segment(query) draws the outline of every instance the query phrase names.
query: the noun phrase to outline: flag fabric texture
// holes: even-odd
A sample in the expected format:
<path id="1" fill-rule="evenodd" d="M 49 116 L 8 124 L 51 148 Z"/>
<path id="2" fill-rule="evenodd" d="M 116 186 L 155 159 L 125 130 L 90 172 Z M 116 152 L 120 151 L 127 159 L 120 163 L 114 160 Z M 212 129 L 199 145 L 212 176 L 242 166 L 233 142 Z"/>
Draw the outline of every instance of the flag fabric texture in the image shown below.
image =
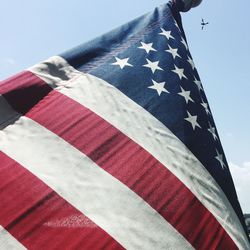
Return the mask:
<path id="1" fill-rule="evenodd" d="M 179 12 L 171 2 L 107 34 L 58 56 L 52 57 L 0 83 L 0 249 L 250 249 L 242 214 L 228 166 L 202 85 L 188 47 L 182 26 Z"/>

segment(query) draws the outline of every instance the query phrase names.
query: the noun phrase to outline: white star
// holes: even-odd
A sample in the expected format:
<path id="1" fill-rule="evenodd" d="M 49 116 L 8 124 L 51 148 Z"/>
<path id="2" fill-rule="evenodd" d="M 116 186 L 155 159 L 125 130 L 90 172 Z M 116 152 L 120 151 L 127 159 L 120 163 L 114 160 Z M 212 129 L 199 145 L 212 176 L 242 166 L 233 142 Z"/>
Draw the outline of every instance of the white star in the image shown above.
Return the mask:
<path id="1" fill-rule="evenodd" d="M 203 90 L 201 81 L 197 80 L 195 76 L 194 78 L 194 82 L 197 86 L 200 92 L 200 90 Z"/>
<path id="2" fill-rule="evenodd" d="M 180 68 L 178 68 L 175 64 L 174 67 L 175 65 L 175 70 L 171 70 L 174 72 L 179 76 L 180 80 L 182 80 L 182 78 L 186 78 L 187 80 L 187 78 L 184 74 L 184 69 Z"/>
<path id="3" fill-rule="evenodd" d="M 176 57 L 180 57 L 181 59 L 181 57 L 178 53 L 178 49 L 175 49 L 173 48 L 169 45 L 168 44 L 169 50 L 166 50 L 166 52 L 171 53 L 173 57 L 174 60 L 175 58 Z"/>
<path id="4" fill-rule="evenodd" d="M 202 103 L 201 104 L 204 108 L 207 114 L 211 114 L 210 109 L 209 111 L 208 103 L 205 103 L 202 99 Z"/>
<path id="5" fill-rule="evenodd" d="M 152 79 L 153 85 L 148 87 L 148 88 L 156 90 L 159 96 L 160 96 L 162 92 L 169 93 L 165 88 L 165 86 L 164 88 L 166 82 L 159 82 L 159 83 L 155 81 Z"/>
<path id="6" fill-rule="evenodd" d="M 187 114 L 188 112 L 188 117 L 183 119 L 187 120 L 186 121 L 190 122 L 193 128 L 194 131 L 196 127 L 202 128 L 201 127 L 198 123 L 197 120 L 197 116 L 192 116 L 188 111 Z"/>
<path id="7" fill-rule="evenodd" d="M 181 43 L 185 46 L 186 50 L 188 50 L 188 46 L 184 38 L 182 36 Z"/>
<path id="8" fill-rule="evenodd" d="M 137 48 L 144 49 L 147 53 L 147 54 L 151 51 L 155 51 L 157 50 L 152 47 L 153 43 L 149 43 L 147 44 L 143 42 L 141 42 L 141 45 L 143 46 Z"/>
<path id="9" fill-rule="evenodd" d="M 165 29 L 161 28 L 162 32 L 158 34 L 165 36 L 169 41 L 170 38 L 174 39 L 175 38 L 171 35 L 171 31 L 166 31 Z"/>
<path id="10" fill-rule="evenodd" d="M 192 98 L 190 97 L 190 93 L 192 92 L 189 91 L 185 91 L 181 86 L 181 92 L 177 93 L 180 95 L 185 98 L 186 103 L 188 104 L 189 101 L 194 102 Z"/>
<path id="11" fill-rule="evenodd" d="M 193 70 L 195 69 L 195 65 L 192 59 L 192 57 L 191 59 L 188 55 L 188 61 L 190 64 Z"/>
<path id="12" fill-rule="evenodd" d="M 148 63 L 149 64 L 142 65 L 145 67 L 147 67 L 151 69 L 154 74 L 156 70 L 162 70 L 163 72 L 163 69 L 158 66 L 159 62 L 160 61 L 153 62 L 147 59 L 146 59 Z"/>
<path id="13" fill-rule="evenodd" d="M 126 66 L 128 66 L 132 67 L 134 66 L 129 63 L 128 62 L 129 58 L 119 59 L 121 58 L 115 57 L 116 61 L 115 63 L 112 63 L 112 65 L 116 65 L 120 66 L 121 70 L 122 69 Z"/>
<path id="14" fill-rule="evenodd" d="M 226 165 L 223 160 L 223 154 L 219 154 L 218 150 L 216 149 L 217 156 L 215 158 L 220 162 L 222 169 L 226 168 Z"/>
<path id="15" fill-rule="evenodd" d="M 179 29 L 179 27 L 175 19 L 174 22 L 175 26 Z"/>
<path id="16" fill-rule="evenodd" d="M 208 130 L 213 136 L 214 140 L 218 140 L 218 138 L 216 134 L 216 130 L 214 126 L 213 128 L 209 122 L 209 126 Z"/>

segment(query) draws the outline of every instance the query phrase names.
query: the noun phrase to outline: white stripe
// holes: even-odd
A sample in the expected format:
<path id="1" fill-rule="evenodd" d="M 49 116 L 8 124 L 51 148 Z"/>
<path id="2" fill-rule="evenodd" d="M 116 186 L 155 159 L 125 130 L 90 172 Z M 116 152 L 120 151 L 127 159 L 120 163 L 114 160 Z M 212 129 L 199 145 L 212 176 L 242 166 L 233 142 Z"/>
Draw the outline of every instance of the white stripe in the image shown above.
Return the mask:
<path id="1" fill-rule="evenodd" d="M 0 96 L 0 129 L 4 128 L 6 126 L 11 123 L 15 120 L 19 118 L 20 116 L 17 112 L 13 110 L 1 94 Z"/>
<path id="2" fill-rule="evenodd" d="M 0 150 L 18 162 L 39 178 L 98 225 L 111 235 L 127 249 L 167 249 L 175 247 L 179 249 L 193 249 L 189 244 L 172 226 L 141 198 L 111 175 L 98 166 L 86 156 L 61 138 L 25 116 L 20 119 L 0 132 Z"/>
<path id="3" fill-rule="evenodd" d="M 63 58 L 56 56 L 48 60 L 51 65 L 58 68 L 56 77 L 49 75 L 50 69 L 49 64 L 39 64 L 29 69 L 52 86 L 57 86 L 57 90 L 92 110 L 104 119 L 109 122 L 149 152 L 164 165 L 187 186 L 206 208 L 211 212 L 240 249 L 250 249 L 250 246 L 242 226 L 236 214 L 224 193 L 219 186 L 206 169 L 183 143 L 168 129 L 148 112 L 110 84 L 103 80 L 93 76 L 77 71 L 66 62 Z M 66 74 L 69 80 L 64 81 Z M 64 78 L 60 78 L 62 74 Z"/>
<path id="4" fill-rule="evenodd" d="M 1 226 L 0 227 L 0 249 L 3 250 L 25 250 L 26 248 L 16 239 L 7 231 Z"/>

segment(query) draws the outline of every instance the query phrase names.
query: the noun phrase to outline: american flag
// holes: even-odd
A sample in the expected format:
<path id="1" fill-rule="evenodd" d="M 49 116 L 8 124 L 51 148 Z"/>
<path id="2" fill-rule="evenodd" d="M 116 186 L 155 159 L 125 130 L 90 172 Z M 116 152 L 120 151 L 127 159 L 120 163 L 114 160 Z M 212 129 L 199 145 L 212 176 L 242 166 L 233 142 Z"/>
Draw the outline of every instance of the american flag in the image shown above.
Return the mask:
<path id="1" fill-rule="evenodd" d="M 1 83 L 0 90 L 0 249 L 250 249 L 242 214 L 228 166 L 202 85 L 186 41 L 179 14 L 174 3 L 170 2 L 139 18 L 107 34 L 58 56 L 52 57 Z"/>

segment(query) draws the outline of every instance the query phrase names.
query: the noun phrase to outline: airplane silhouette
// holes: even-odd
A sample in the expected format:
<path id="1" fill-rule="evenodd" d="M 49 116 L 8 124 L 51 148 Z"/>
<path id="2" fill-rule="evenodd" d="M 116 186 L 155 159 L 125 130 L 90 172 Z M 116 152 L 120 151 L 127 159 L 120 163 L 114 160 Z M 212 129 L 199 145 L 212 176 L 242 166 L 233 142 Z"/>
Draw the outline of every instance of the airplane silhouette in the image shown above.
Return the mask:
<path id="1" fill-rule="evenodd" d="M 203 18 L 202 20 L 201 25 L 202 26 L 202 30 L 203 30 L 205 26 L 209 24 L 209 22 L 205 22 Z"/>

